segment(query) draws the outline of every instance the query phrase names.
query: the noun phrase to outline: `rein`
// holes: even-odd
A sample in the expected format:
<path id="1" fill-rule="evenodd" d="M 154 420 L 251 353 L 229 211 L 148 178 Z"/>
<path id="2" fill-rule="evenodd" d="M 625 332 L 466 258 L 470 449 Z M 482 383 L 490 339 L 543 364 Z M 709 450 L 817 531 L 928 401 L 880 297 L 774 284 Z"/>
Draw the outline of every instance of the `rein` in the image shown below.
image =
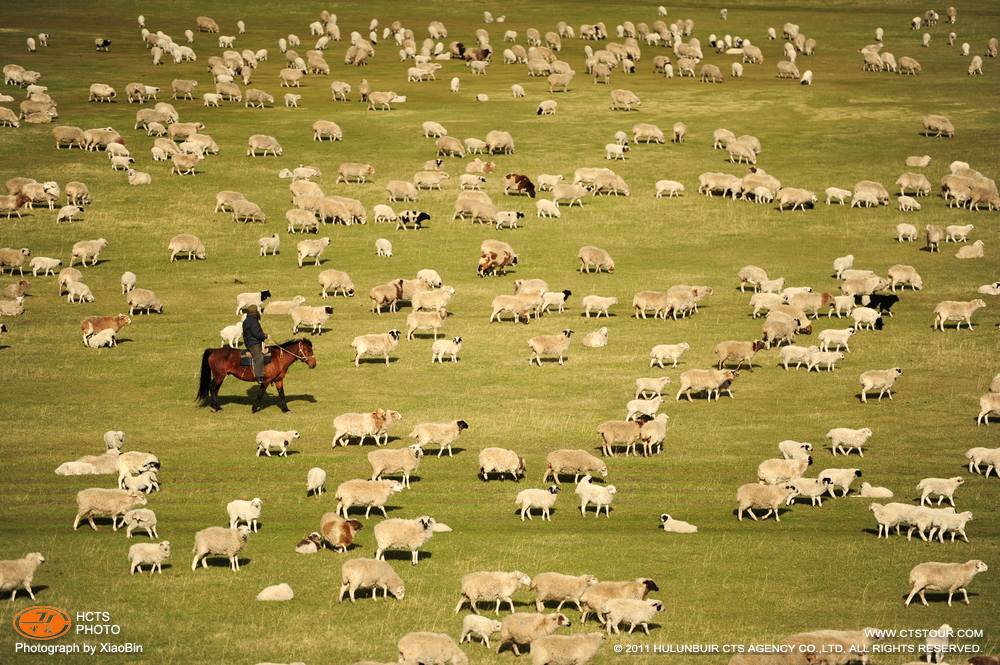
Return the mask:
<path id="1" fill-rule="evenodd" d="M 289 354 L 301 360 L 305 361 L 307 360 L 306 356 L 300 355 L 281 346 L 272 347 Z"/>

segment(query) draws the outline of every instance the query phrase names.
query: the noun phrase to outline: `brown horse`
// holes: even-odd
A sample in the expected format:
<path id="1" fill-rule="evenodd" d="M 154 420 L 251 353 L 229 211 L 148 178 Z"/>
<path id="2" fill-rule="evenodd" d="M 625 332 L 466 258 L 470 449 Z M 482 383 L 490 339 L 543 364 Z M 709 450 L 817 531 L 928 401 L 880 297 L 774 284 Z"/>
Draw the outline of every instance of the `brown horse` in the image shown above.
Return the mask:
<path id="1" fill-rule="evenodd" d="M 243 349 L 221 348 L 204 350 L 201 366 L 199 387 L 197 399 L 200 406 L 210 405 L 215 412 L 221 410 L 218 400 L 218 393 L 225 378 L 231 375 L 242 381 L 255 382 L 252 367 L 240 364 L 241 357 L 244 353 Z M 257 412 L 262 408 L 267 386 L 274 384 L 277 389 L 280 409 L 284 412 L 288 412 L 283 386 L 284 378 L 290 366 L 298 360 L 302 360 L 309 368 L 314 368 L 317 362 L 313 354 L 312 342 L 306 339 L 297 339 L 268 347 L 272 358 L 264 368 L 264 379 L 252 408 L 252 412 Z"/>

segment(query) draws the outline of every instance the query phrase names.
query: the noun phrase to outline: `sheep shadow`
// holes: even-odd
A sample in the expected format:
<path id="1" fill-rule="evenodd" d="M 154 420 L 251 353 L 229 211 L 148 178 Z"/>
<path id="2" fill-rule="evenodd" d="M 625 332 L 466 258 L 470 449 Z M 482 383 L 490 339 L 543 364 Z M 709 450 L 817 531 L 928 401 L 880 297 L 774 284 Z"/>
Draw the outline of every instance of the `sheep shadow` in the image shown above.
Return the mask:
<path id="1" fill-rule="evenodd" d="M 601 316 L 592 316 L 588 317 L 585 312 L 581 312 L 579 316 L 587 320 L 593 320 L 598 321 L 602 318 L 618 318 L 617 314 L 609 312 L 607 317 L 602 312 Z"/>
<path id="2" fill-rule="evenodd" d="M 150 564 L 143 564 L 143 570 L 141 574 L 137 569 L 135 576 L 142 575 L 157 574 L 155 570 L 151 571 L 146 567 Z M 161 569 L 168 571 L 175 567 L 169 563 L 164 563 L 161 565 Z"/>
<path id="3" fill-rule="evenodd" d="M 0 351 L 6 350 L 7 349 L 12 347 L 9 345 L 4 345 L 0 344 Z"/>
<path id="4" fill-rule="evenodd" d="M 525 516 L 525 522 L 529 521 L 528 516 L 529 513 L 532 517 L 531 521 L 539 521 L 544 523 L 544 522 L 548 521 L 541 518 L 542 512 L 540 508 L 532 508 Z M 558 513 L 558 509 L 554 507 L 549 509 L 549 516 L 554 516 Z M 520 519 L 520 509 L 513 509 L 512 514 L 515 518 Z M 528 603 L 522 603 L 524 604 L 534 606 L 533 602 Z M 516 605 L 520 603 L 515 603 Z"/>
<path id="5" fill-rule="evenodd" d="M 373 506 L 367 518 L 364 517 L 364 513 L 367 508 L 366 506 L 352 506 L 347 509 L 347 514 L 349 518 L 359 516 L 363 519 L 371 519 L 375 517 L 382 518 L 382 511 L 380 507 Z M 399 511 L 403 507 L 392 505 L 385 505 L 385 510 L 387 514 Z"/>
<path id="6" fill-rule="evenodd" d="M 410 551 L 402 550 L 386 550 L 383 554 L 384 560 L 404 560 L 408 562 L 412 562 L 412 554 Z M 432 558 L 433 554 L 431 552 L 423 551 L 418 551 L 418 563 L 423 560 Z"/>
<path id="7" fill-rule="evenodd" d="M 208 568 L 231 568 L 230 560 L 227 557 L 219 555 L 208 555 L 199 562 L 198 568 L 204 567 L 204 562 L 207 562 Z M 239 557 L 237 559 L 239 567 L 241 568 L 252 561 L 251 559 Z"/>
<path id="8" fill-rule="evenodd" d="M 404 477 L 402 473 L 383 473 L 380 475 L 380 479 L 387 480 L 394 480 L 402 483 Z M 421 481 L 423 477 L 413 474 L 409 475 L 409 481 L 412 483 Z"/>
<path id="9" fill-rule="evenodd" d="M 263 459 L 283 457 L 292 457 L 301 453 L 299 451 L 288 448 L 284 454 L 272 450 L 270 456 L 262 452 L 256 456 Z"/>
<path id="10" fill-rule="evenodd" d="M 944 592 L 925 590 L 924 595 L 929 605 L 938 604 L 946 604 L 948 599 L 948 593 Z M 964 603 L 962 594 L 956 591 L 953 597 L 953 601 L 963 605 Z M 915 594 L 910 604 L 922 605 L 919 594 Z M 967 592 L 971 604 L 971 599 L 978 597 L 980 594 L 973 592 Z M 909 595 L 909 591 L 899 596 L 904 602 Z"/>
<path id="11" fill-rule="evenodd" d="M 452 447 L 451 451 L 453 455 L 449 455 L 446 446 L 443 453 L 441 453 L 440 458 L 444 459 L 451 456 L 458 455 L 466 451 L 466 449 L 458 447 Z M 434 451 L 433 453 L 425 451 L 424 456 L 430 458 L 430 457 L 439 458 L 438 451 Z"/>
<path id="12" fill-rule="evenodd" d="M 112 518 L 100 516 L 96 516 L 92 518 L 94 523 L 98 528 L 99 531 L 101 526 L 105 526 L 112 527 Z M 86 517 L 82 517 L 79 522 L 77 531 L 81 531 L 85 529 L 92 532 L 92 530 Z"/>
<path id="13" fill-rule="evenodd" d="M 31 600 L 31 599 L 27 591 L 20 587 L 13 591 L 13 600 L 17 598 L 19 595 L 26 599 Z M 37 595 L 42 592 L 51 588 L 47 585 L 38 585 L 32 584 L 31 588 L 33 593 Z M 6 599 L 6 594 L 4 594 L 4 595 Z"/>
<path id="14" fill-rule="evenodd" d="M 370 364 L 384 365 L 386 362 L 384 357 L 368 357 L 366 358 L 361 358 L 359 361 L 359 365 L 372 365 Z M 389 358 L 389 364 L 393 364 L 398 362 L 400 358 L 391 356 Z"/>
<path id="15" fill-rule="evenodd" d="M 778 522 L 774 518 L 773 514 L 768 516 L 766 520 L 761 517 L 766 511 L 758 508 L 754 510 L 758 517 L 757 522 L 766 522 L 771 521 Z M 791 508 L 783 505 L 777 509 L 777 511 L 779 517 L 791 511 Z M 753 518 L 749 516 L 749 510 L 744 510 L 744 522 L 749 521 L 754 522 Z M 733 509 L 730 514 L 738 520 L 738 509 Z"/>
<path id="16" fill-rule="evenodd" d="M 482 483 L 487 483 L 501 481 L 505 481 L 519 483 L 522 479 L 521 477 L 511 478 L 509 473 L 504 473 L 500 474 L 497 472 L 492 472 L 488 474 L 486 479 L 484 479 L 481 471 L 477 473 L 477 479 Z"/>
<path id="17" fill-rule="evenodd" d="M 407 341 L 422 340 L 426 340 L 430 339 L 435 341 L 442 337 L 440 333 L 436 336 L 429 332 L 414 332 L 412 336 Z M 443 339 L 447 339 L 446 335 Z"/>
<path id="18" fill-rule="evenodd" d="M 315 328 L 311 328 L 307 331 L 300 328 L 295 334 L 300 334 L 304 333 L 310 336 L 322 336 L 326 332 L 332 331 L 334 329 L 321 326 L 320 325 L 318 333 Z"/>

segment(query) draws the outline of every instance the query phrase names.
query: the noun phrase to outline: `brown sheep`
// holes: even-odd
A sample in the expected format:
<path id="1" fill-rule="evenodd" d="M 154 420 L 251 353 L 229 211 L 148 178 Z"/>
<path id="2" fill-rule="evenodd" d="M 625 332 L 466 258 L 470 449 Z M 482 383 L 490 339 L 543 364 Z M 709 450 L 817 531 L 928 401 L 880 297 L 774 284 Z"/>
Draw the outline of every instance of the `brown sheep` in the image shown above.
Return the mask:
<path id="1" fill-rule="evenodd" d="M 346 553 L 353 543 L 356 533 L 363 528 L 363 524 L 357 520 L 351 519 L 344 519 L 331 512 L 326 512 L 321 519 L 320 531 L 325 542 L 332 546 L 334 550 Z"/>

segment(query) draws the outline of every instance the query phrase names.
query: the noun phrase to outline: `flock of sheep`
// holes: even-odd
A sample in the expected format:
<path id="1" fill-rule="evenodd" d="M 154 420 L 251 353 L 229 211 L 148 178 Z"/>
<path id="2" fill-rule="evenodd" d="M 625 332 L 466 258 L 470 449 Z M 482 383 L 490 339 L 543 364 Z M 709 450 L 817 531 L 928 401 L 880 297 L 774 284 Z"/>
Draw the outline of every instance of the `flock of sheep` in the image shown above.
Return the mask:
<path id="1" fill-rule="evenodd" d="M 400 664 L 463 665 L 470 660 L 459 644 L 476 641 L 514 651 L 529 647 L 534 665 L 580 665 L 594 661 L 608 634 L 649 628 L 664 603 L 648 596 L 659 588 L 651 578 L 612 581 L 558 572 L 478 571 L 461 577 L 456 614 L 468 605 L 458 640 L 443 633 L 413 632 L 398 640 Z M 754 291 L 748 302 L 753 317 L 763 316 L 760 339 L 720 341 L 713 349 L 716 366 L 682 370 L 674 399 L 717 401 L 753 373 L 757 354 L 776 348 L 778 367 L 834 372 L 849 366 L 850 343 L 863 344 L 888 326 L 905 287 L 922 291 L 925 282 L 912 265 L 896 264 L 881 272 L 855 266 L 851 255 L 834 258 L 831 285 L 794 286 L 753 264 L 735 270 L 731 286 Z M 475 31 L 475 46 L 451 41 L 444 23 L 433 21 L 424 40 L 398 21 L 382 28 L 373 20 L 366 35 L 352 31 L 344 59 L 345 72 L 376 57 L 376 44 L 396 44 L 408 84 L 430 81 L 453 60 L 463 62 L 471 76 L 487 75 L 491 67 L 524 66 L 529 77 L 546 76 L 550 94 L 571 92 L 576 71 L 560 57 L 568 40 L 587 40 L 582 67 L 598 86 L 633 74 L 649 48 L 654 72 L 667 78 L 691 76 L 713 84 L 725 80 L 721 67 L 707 63 L 692 20 L 669 22 L 662 6 L 656 21 L 616 25 L 617 43 L 603 23 L 526 30 L 526 48 L 514 30 L 503 32 L 502 59 L 485 27 Z M 344 480 L 333 493 L 337 507 L 295 546 L 297 553 L 348 552 L 365 524 L 374 508 L 384 518 L 375 525 L 372 558 L 345 559 L 338 600 L 356 602 L 359 589 L 404 600 L 406 580 L 384 558 L 387 551 L 409 552 L 413 566 L 434 534 L 452 530 L 434 517 L 388 518 L 385 504 L 394 495 L 411 490 L 411 478 L 431 445 L 441 458 L 471 425 L 465 420 L 417 423 L 405 448 L 388 448 L 389 432 L 403 417 L 398 411 L 380 409 L 336 416 L 332 446 L 373 439 L 372 477 Z M 285 214 L 288 235 L 317 233 L 328 224 L 395 224 L 398 231 L 421 229 L 432 215 L 419 209 L 394 210 L 393 203 L 416 204 L 424 192 L 451 186 L 444 160 L 473 157 L 458 176 L 453 218 L 510 230 L 523 224 L 524 212 L 497 203 L 481 188 L 499 175 L 489 156 L 516 154 L 515 137 L 505 129 L 459 141 L 439 122 L 425 121 L 419 129 L 423 139 L 433 139 L 433 154 L 411 178 L 385 180 L 386 201 L 370 208 L 356 198 L 328 195 L 316 181 L 324 174 L 314 165 L 280 170 L 277 177 L 290 181 L 291 208 Z M 57 475 L 118 474 L 115 487 L 80 490 L 73 529 L 85 520 L 96 531 L 95 518 L 111 518 L 113 529 L 158 539 L 156 513 L 147 507 L 149 494 L 159 491 L 160 460 L 151 453 L 124 451 L 124 433 L 107 432 L 104 453 L 65 462 Z M 821 507 L 824 500 L 849 496 L 862 468 L 832 466 L 808 477 L 819 450 L 808 442 L 783 440 L 777 457 L 760 462 L 755 480 L 737 488 L 734 516 L 777 520 L 793 504 Z M 512 499 L 519 519 L 550 521 L 564 480 L 572 477 L 581 514 L 610 519 L 613 505 L 630 499 L 605 481 L 615 470 L 588 450 L 568 448 L 548 452 L 541 487 L 520 490 Z M 463 338 L 439 338 L 457 290 L 431 268 L 369 287 L 368 298 L 375 318 L 409 305 L 404 338 L 432 333 L 431 362 L 460 362 Z M 206 160 L 222 150 L 200 121 L 183 121 L 175 105 L 157 99 L 162 88 L 131 81 L 122 87 L 127 104 L 157 102 L 137 112 L 133 130 L 153 139 L 150 161 L 169 161 L 178 177 L 212 171 Z M 820 204 L 817 192 L 785 185 L 756 164 L 764 148 L 757 137 L 718 128 L 711 145 L 748 169 L 741 175 L 713 172 L 698 175 L 697 193 L 800 211 Z M 971 511 L 956 512 L 955 495 L 967 480 L 957 477 L 922 479 L 919 503 L 870 503 L 880 538 L 906 531 L 928 541 L 966 540 Z M 626 180 L 607 167 L 580 167 L 571 176 L 509 172 L 499 176 L 504 196 L 534 198 L 537 218 L 562 218 L 594 196 L 632 196 Z M 595 441 L 605 457 L 661 453 L 669 430 L 664 397 L 670 376 L 638 377 L 622 418 L 597 424 Z M 206 58 L 215 88 L 201 94 L 204 111 L 233 101 L 255 109 L 274 105 L 274 95 L 249 85 L 269 50 L 234 49 L 247 30 L 240 20 L 237 35 L 217 35 L 220 54 Z M 83 278 L 115 244 L 99 237 L 75 242 L 66 268 L 60 258 L 34 255 L 30 248 L 0 248 L 0 268 L 44 279 L 52 275 L 69 303 L 96 301 Z M 83 182 L 59 183 L 18 176 L 7 180 L 0 215 L 21 217 L 21 209 L 54 211 L 57 223 L 73 224 L 100 200 Z M 257 497 L 229 502 L 224 523 L 195 533 L 191 570 L 223 556 L 234 572 L 258 528 L 265 502 Z M 520 278 L 492 300 L 489 321 L 528 324 L 564 313 L 575 294 L 538 278 Z M 277 44 L 285 63 L 276 85 L 290 90 L 332 71 L 324 53 L 342 38 L 336 16 L 325 11 L 308 27 L 316 47 L 299 56 L 300 37 L 288 35 Z M 121 274 L 121 293 L 130 313 L 88 317 L 81 322 L 82 343 L 91 348 L 115 347 L 117 334 L 138 314 L 164 313 L 163 301 L 130 271 Z M 112 169 L 125 172 L 130 186 L 153 186 L 116 129 L 55 126 L 53 147 L 105 152 Z M 710 285 L 680 285 L 634 293 L 631 310 L 635 320 L 692 318 L 715 290 Z M 60 116 L 41 73 L 10 63 L 3 68 L 5 83 L 27 91 L 19 113 L 0 105 L 0 125 L 45 124 Z M 996 182 L 964 162 L 953 162 L 939 184 L 946 204 L 974 211 L 1000 209 Z M 252 304 L 290 321 L 291 331 L 321 334 L 335 307 L 309 304 L 303 296 L 278 301 L 267 289 L 237 295 L 236 315 Z M 930 590 L 963 595 L 986 562 L 922 562 L 909 572 L 907 605 Z M 687 141 L 688 127 L 680 121 L 665 131 L 652 122 L 640 122 L 610 138 L 600 155 L 608 162 L 629 160 L 637 146 Z M 1000 283 L 967 286 L 981 297 L 941 301 L 927 316 L 937 330 L 973 328 L 972 317 L 1000 292 Z M 138 19 L 153 66 L 197 60 L 194 30 L 185 30 L 186 46 Z M 818 42 L 787 22 L 777 76 L 812 85 L 813 71 L 798 72 L 797 58 L 813 56 Z M 736 58 L 729 68 L 731 79 L 764 62 L 763 49 L 744 37 L 711 34 L 703 49 Z M 484 481 L 528 477 L 524 457 L 515 450 L 490 446 L 478 452 L 478 472 Z M 483 241 L 475 270 L 483 279 L 530 267 L 508 241 Z M 568 328 L 526 339 L 528 365 L 568 362 L 574 331 Z M 983 241 L 966 244 L 975 225 L 925 225 L 926 248 L 937 253 L 941 242 L 957 243 L 956 259 L 982 259 Z M 356 367 L 368 356 L 388 366 L 404 335 L 403 330 L 383 328 L 351 340 Z M 825 203 L 869 208 L 891 203 L 887 187 L 864 179 L 849 189 L 832 186 L 824 190 Z M 14 561 L 0 561 L 0 592 L 29 593 L 44 556 L 36 552 Z M 861 48 L 865 70 L 917 74 L 923 70 L 916 58 L 886 53 L 880 27 L 876 43 Z M 826 433 L 831 458 L 871 455 L 871 428 L 837 427 Z M 859 400 L 891 398 L 903 368 L 859 368 Z M 214 209 L 240 223 L 268 223 L 268 214 L 239 191 L 219 191 Z M 921 171 L 906 171 L 897 179 L 899 211 L 917 213 L 934 186 Z M 167 540 L 134 544 L 127 551 L 130 573 L 157 570 L 172 556 Z M 255 436 L 256 455 L 286 457 L 300 432 L 265 430 Z M 170 239 L 164 259 L 209 260 L 208 248 L 195 234 L 181 233 Z M 355 283 L 344 270 L 326 269 L 316 275 L 322 297 L 355 297 Z M 617 263 L 601 246 L 585 245 L 577 253 L 580 273 L 615 273 Z M 970 473 L 1000 476 L 1000 448 L 974 448 L 966 454 Z M 295 243 L 297 268 L 319 266 L 331 238 L 307 237 Z M 336 183 L 350 187 L 374 181 L 376 165 L 344 161 L 336 170 Z M 683 342 L 653 346 L 648 367 L 676 369 L 691 345 Z M 607 318 L 620 305 L 618 296 L 591 292 L 579 299 L 584 317 Z M 356 91 L 371 111 L 390 110 L 406 100 L 395 92 L 373 90 L 363 78 Z M 870 644 L 869 638 L 848 631 L 819 631 L 787 638 L 811 643 Z M 5 287 L 0 316 L 19 317 L 31 283 L 23 279 Z M 247 159 L 284 156 L 276 137 L 254 133 L 246 141 Z M 978 425 L 1000 416 L 999 374 L 979 401 Z M 335 121 L 319 120 L 302 130 L 317 141 L 349 141 Z M 642 106 L 639 96 L 623 87 L 610 90 L 610 111 L 629 112 Z M 921 118 L 927 137 L 953 137 L 957 128 L 942 114 Z M 572 624 L 562 607 L 575 605 L 581 624 L 596 616 L 598 632 L 556 634 Z M 697 534 L 698 527 L 664 512 L 658 520 L 666 533 Z M 93 83 L 87 99 L 96 104 L 122 100 L 113 84 Z M 194 100 L 199 82 L 177 78 L 169 85 L 173 100 Z M 582 335 L 583 349 L 606 348 L 612 328 L 609 324 Z M 684 183 L 660 179 L 650 194 L 659 199 L 686 195 Z M 818 331 L 816 345 L 799 344 L 823 315 L 852 324 Z M 322 498 L 328 473 L 319 466 L 308 471 L 306 492 Z M 257 242 L 260 257 L 279 256 L 283 238 L 276 232 Z M 295 595 L 288 584 L 262 589 L 258 601 L 288 601 Z M 513 596 L 524 589 L 533 591 L 536 612 L 515 612 Z M 856 497 L 892 499 L 893 491 L 864 482 Z M 356 86 L 336 80 L 330 86 L 333 102 L 349 100 Z M 240 322 L 219 331 L 223 345 L 240 346 Z M 938 12 L 929 10 L 909 23 L 915 31 L 939 23 Z M 917 240 L 917 226 L 903 222 L 896 227 L 899 244 Z M 201 33 L 222 33 L 217 21 L 201 15 L 193 26 Z M 501 621 L 479 616 L 480 603 L 512 612 Z M 379 259 L 393 256 L 392 241 L 379 237 L 374 248 Z M 27 38 L 28 54 L 49 46 L 50 35 Z M 902 158 L 907 169 L 926 169 L 930 155 Z M 557 101 L 540 101 L 537 116 L 556 115 Z M 967 73 L 981 76 L 984 59 L 976 54 Z M 302 96 L 288 91 L 283 105 L 297 109 Z M 730 665 L 765 663 L 747 656 L 734 656 Z M 111 49 L 110 39 L 95 39 L 98 51 Z M 955 25 L 958 12 L 948 7 L 945 20 Z M 995 37 L 983 54 L 997 58 Z M 454 77 L 449 90 L 459 93 L 462 79 Z M 512 95 L 524 97 L 524 86 L 514 84 Z M 791 659 L 780 663 L 844 662 Z M 486 12 L 485 24 L 502 23 Z"/>

